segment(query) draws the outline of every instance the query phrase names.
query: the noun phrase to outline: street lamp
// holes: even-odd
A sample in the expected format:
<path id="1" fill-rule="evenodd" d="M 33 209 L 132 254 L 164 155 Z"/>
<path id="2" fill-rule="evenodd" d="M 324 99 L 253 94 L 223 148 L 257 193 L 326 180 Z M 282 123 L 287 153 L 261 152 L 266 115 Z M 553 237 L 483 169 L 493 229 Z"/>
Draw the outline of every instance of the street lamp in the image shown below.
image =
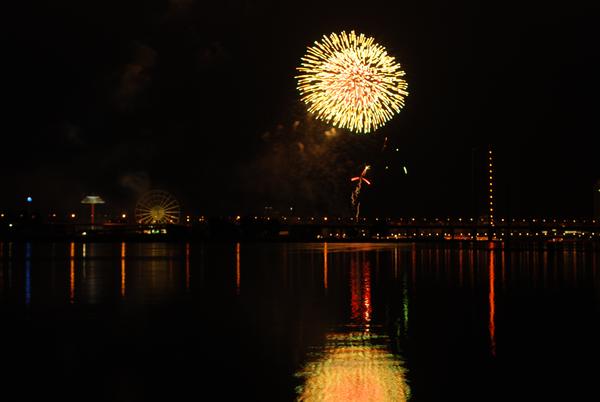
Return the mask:
<path id="1" fill-rule="evenodd" d="M 101 197 L 93 195 L 89 195 L 84 198 L 81 202 L 83 204 L 89 204 L 91 208 L 91 224 L 94 225 L 94 219 L 95 205 L 98 204 L 104 204 L 105 202 Z"/>

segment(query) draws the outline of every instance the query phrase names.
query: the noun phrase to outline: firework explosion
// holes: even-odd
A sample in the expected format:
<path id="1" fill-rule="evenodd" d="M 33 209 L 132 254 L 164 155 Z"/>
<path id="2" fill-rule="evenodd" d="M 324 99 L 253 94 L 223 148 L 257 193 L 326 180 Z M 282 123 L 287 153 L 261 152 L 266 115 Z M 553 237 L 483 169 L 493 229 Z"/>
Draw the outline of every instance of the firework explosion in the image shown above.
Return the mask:
<path id="1" fill-rule="evenodd" d="M 361 133 L 367 133 L 375 130 L 383 125 L 404 107 L 404 97 L 408 95 L 406 82 L 402 78 L 405 74 L 393 56 L 388 55 L 384 47 L 375 43 L 373 38 L 355 34 L 352 30 L 349 35 L 343 32 L 339 35 L 333 32 L 329 37 L 323 36 L 322 42 L 315 42 L 315 46 L 308 47 L 306 55 L 302 59 L 301 67 L 297 68 L 301 75 L 297 76 L 299 91 L 310 112 L 315 113 L 316 117 L 338 127 Z"/>

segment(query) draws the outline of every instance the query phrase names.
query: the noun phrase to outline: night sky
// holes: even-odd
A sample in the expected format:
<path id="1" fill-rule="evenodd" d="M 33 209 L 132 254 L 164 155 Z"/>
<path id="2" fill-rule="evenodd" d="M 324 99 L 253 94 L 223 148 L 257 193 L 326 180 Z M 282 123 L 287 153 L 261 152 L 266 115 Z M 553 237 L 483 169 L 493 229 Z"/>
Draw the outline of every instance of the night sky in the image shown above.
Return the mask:
<path id="1" fill-rule="evenodd" d="M 0 154 L 3 182 L 0 194 L 0 209 L 18 209 L 29 194 L 40 212 L 75 209 L 85 194 L 100 194 L 107 202 L 104 211 L 131 211 L 141 193 L 152 188 L 170 191 L 180 202 L 185 213 L 210 215 L 259 214 L 265 206 L 304 213 L 350 215 L 351 176 L 359 174 L 366 162 L 372 164 L 372 186 L 363 190 L 361 213 L 366 216 L 460 216 L 484 213 L 484 156 L 490 144 L 496 152 L 498 216 L 591 216 L 592 188 L 600 173 L 596 142 L 600 126 L 598 118 L 600 7 L 573 0 L 556 6 L 546 2 L 501 1 L 483 7 L 478 1 L 366 1 L 361 3 L 314 1 L 288 2 L 251 0 L 89 1 L 58 1 L 12 5 L 2 11 L 2 143 Z M 300 101 L 294 77 L 305 48 L 324 34 L 352 29 L 373 37 L 402 63 L 410 87 L 405 109 L 372 135 L 356 135 L 313 120 Z M 384 137 L 390 144 L 381 152 Z"/>

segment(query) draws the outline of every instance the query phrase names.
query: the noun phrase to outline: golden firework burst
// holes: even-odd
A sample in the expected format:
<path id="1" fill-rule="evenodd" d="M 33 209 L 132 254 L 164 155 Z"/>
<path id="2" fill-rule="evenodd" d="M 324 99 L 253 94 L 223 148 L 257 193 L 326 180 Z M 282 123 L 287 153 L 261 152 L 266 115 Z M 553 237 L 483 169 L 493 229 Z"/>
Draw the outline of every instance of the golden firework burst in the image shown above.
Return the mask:
<path id="1" fill-rule="evenodd" d="M 322 41 L 308 48 L 301 64 L 297 69 L 301 74 L 297 76 L 299 89 L 302 99 L 308 106 L 309 112 L 315 113 L 316 117 L 337 127 L 363 133 L 371 132 L 382 126 L 404 107 L 404 99 L 408 94 L 406 81 L 401 78 L 406 74 L 393 57 L 389 55 L 384 47 L 374 42 L 373 38 L 352 31 L 348 34 L 344 32 L 323 36 Z"/>

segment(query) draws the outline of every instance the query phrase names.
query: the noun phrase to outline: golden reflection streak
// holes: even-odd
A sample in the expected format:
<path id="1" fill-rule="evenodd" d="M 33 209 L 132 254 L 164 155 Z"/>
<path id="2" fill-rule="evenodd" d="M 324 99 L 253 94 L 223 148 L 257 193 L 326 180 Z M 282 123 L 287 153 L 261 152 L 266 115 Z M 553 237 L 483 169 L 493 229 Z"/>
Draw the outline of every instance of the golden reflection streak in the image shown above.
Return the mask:
<path id="1" fill-rule="evenodd" d="M 186 291 L 189 291 L 190 287 L 190 243 L 188 242 L 186 243 L 185 260 L 185 285 Z"/>
<path id="2" fill-rule="evenodd" d="M 126 289 L 126 243 L 122 241 L 121 246 L 121 297 L 125 297 Z"/>
<path id="3" fill-rule="evenodd" d="M 241 270 L 240 272 L 240 242 L 236 243 L 236 294 L 240 295 Z"/>
<path id="4" fill-rule="evenodd" d="M 70 285 L 69 290 L 70 288 L 69 299 L 70 303 L 72 304 L 74 303 L 75 293 L 75 243 L 71 241 L 70 246 Z"/>
<path id="5" fill-rule="evenodd" d="M 494 243 L 490 243 L 489 246 L 489 324 L 490 344 L 492 356 L 496 357 L 496 349 L 495 326 L 495 286 L 494 247 Z"/>
<path id="6" fill-rule="evenodd" d="M 323 254 L 324 252 L 324 258 L 323 262 L 324 266 L 324 289 L 328 289 L 328 245 L 326 241 L 324 244 Z"/>
<path id="7" fill-rule="evenodd" d="M 304 384 L 297 388 L 298 396 L 298 401 L 329 401 L 333 402 L 370 401 L 407 401 L 410 397 L 410 389 L 405 379 L 405 370 L 400 359 L 396 356 L 388 352 L 387 337 L 370 335 L 360 332 L 326 334 L 326 343 L 322 352 L 315 354 L 313 359 L 306 364 L 296 375 L 305 379 Z"/>

